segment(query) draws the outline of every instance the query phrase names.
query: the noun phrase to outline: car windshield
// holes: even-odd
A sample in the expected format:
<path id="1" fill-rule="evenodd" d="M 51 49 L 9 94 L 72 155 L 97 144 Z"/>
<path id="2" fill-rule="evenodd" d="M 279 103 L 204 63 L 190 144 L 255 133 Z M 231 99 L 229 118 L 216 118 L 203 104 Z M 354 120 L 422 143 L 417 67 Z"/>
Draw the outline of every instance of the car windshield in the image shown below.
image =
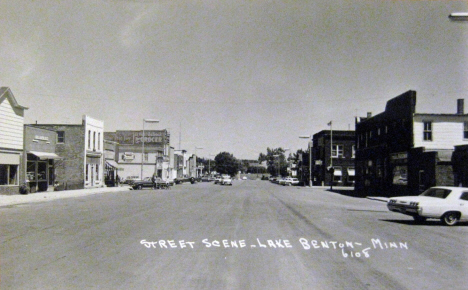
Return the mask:
<path id="1" fill-rule="evenodd" d="M 444 199 L 450 194 L 451 190 L 447 189 L 437 188 L 430 188 L 421 194 L 421 196 L 426 196 L 438 198 Z"/>

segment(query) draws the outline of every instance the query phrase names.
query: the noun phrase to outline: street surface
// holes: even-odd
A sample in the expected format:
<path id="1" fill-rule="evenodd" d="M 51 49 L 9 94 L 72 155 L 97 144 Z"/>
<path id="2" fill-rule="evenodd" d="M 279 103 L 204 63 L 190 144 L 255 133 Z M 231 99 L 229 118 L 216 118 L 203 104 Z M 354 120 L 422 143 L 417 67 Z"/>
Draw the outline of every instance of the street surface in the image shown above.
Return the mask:
<path id="1" fill-rule="evenodd" d="M 413 224 L 412 218 L 388 211 L 384 202 L 348 196 L 346 191 L 331 192 L 324 188 L 285 187 L 259 180 L 234 180 L 234 186 L 222 186 L 211 183 L 184 184 L 175 186 L 170 190 L 148 190 L 116 192 L 1 207 L 0 289 L 467 289 L 468 224 L 464 223 L 453 227 L 445 227 L 438 221 L 430 221 L 422 225 Z"/>

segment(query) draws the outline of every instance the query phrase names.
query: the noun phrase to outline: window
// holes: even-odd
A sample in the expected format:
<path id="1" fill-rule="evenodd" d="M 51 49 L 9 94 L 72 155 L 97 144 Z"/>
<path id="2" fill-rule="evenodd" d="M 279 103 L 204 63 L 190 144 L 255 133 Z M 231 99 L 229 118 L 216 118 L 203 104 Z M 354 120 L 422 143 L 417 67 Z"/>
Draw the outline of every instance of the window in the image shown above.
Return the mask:
<path id="1" fill-rule="evenodd" d="M 99 180 L 99 164 L 96 164 L 96 180 Z"/>
<path id="2" fill-rule="evenodd" d="M 424 141 L 432 141 L 432 122 L 426 121 L 428 122 L 423 122 L 424 125 L 423 138 Z"/>
<path id="3" fill-rule="evenodd" d="M 356 148 L 356 146 L 354 145 L 352 145 L 352 154 L 351 158 L 355 158 Z"/>
<path id="4" fill-rule="evenodd" d="M 96 140 L 97 142 L 96 137 L 96 132 L 93 132 L 93 151 L 96 151 Z"/>
<path id="5" fill-rule="evenodd" d="M 63 131 L 57 131 L 57 143 L 65 143 L 65 132 Z"/>
<path id="6" fill-rule="evenodd" d="M 427 196 L 439 198 L 444 199 L 450 194 L 451 190 L 446 189 L 434 188 L 430 188 L 421 194 L 421 196 Z"/>
<path id="7" fill-rule="evenodd" d="M 101 134 L 99 132 L 98 134 L 98 150 L 100 150 L 100 138 Z"/>
<path id="8" fill-rule="evenodd" d="M 92 148 L 91 147 L 91 132 L 89 129 L 88 134 L 88 149 Z"/>
<path id="9" fill-rule="evenodd" d="M 462 200 L 467 200 L 468 202 L 468 192 L 464 192 L 464 194 L 463 192 L 460 198 Z"/>
<path id="10" fill-rule="evenodd" d="M 90 165 L 88 164 L 86 165 L 86 169 L 85 176 L 86 174 L 85 178 L 86 176 L 86 181 L 89 181 L 89 169 Z"/>
<path id="11" fill-rule="evenodd" d="M 10 165 L 0 164 L 0 185 L 18 185 L 18 165 Z"/>
<path id="12" fill-rule="evenodd" d="M 464 139 L 468 139 L 468 122 L 464 122 L 464 128 L 463 137 Z"/>
<path id="13" fill-rule="evenodd" d="M 337 158 L 342 158 L 344 154 L 343 145 L 332 145 L 332 157 Z"/>

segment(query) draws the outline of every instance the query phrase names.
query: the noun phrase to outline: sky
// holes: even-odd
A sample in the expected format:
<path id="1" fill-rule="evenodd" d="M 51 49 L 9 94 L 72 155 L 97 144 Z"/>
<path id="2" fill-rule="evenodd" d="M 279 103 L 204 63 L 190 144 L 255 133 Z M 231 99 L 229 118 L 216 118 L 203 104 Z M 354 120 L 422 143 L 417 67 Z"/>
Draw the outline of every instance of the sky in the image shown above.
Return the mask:
<path id="1" fill-rule="evenodd" d="M 326 0 L 244 0 L 140 0 L 73 0 L 68 1 L 16 0 L 0 0 L 1 19 L 0 24 L 0 86 L 9 87 L 19 104 L 29 108 L 25 113 L 25 123 L 80 124 L 84 114 L 104 121 L 105 131 L 143 130 L 143 119 L 159 119 L 160 123 L 144 125 L 146 130 L 168 129 L 171 134 L 171 146 L 208 158 L 225 151 L 240 159 L 257 159 L 261 152 L 266 153 L 267 148 L 289 148 L 290 152 L 307 148 L 308 141 L 299 137 L 331 129 L 327 124 L 332 121 L 334 130 L 354 130 L 355 117 L 384 112 L 386 101 L 409 90 L 417 91 L 417 113 L 456 113 L 457 99 L 468 97 L 468 22 L 452 22 L 447 16 L 454 12 L 468 12 L 468 1 Z"/>

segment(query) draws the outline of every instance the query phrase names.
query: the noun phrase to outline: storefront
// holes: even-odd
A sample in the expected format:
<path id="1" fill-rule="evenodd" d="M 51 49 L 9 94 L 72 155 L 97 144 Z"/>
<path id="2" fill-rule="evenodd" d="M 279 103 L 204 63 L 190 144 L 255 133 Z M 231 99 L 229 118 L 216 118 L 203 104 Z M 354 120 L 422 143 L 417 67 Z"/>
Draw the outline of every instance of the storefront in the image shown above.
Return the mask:
<path id="1" fill-rule="evenodd" d="M 54 190 L 55 180 L 55 163 L 63 159 L 55 153 L 57 135 L 56 131 L 34 127 L 31 125 L 25 125 L 25 135 L 24 139 L 25 143 L 24 147 L 26 154 L 26 162 L 25 166 L 26 170 L 26 181 L 29 192 L 47 191 Z"/>

